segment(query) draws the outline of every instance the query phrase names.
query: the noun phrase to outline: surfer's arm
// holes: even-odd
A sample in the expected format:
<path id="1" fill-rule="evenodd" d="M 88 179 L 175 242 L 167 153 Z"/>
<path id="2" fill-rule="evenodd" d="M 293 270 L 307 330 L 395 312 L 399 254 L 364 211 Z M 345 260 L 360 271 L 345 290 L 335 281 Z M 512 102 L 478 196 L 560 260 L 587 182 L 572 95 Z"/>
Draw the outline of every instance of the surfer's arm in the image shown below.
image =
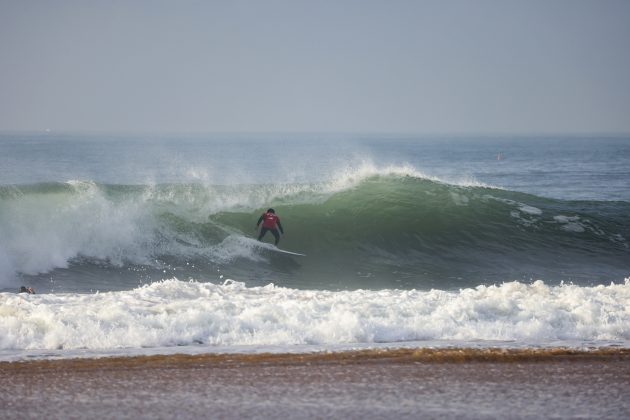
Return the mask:
<path id="1" fill-rule="evenodd" d="M 261 215 L 257 222 L 256 227 L 258 227 L 263 220 L 264 216 L 264 215 L 265 214 Z"/>
<path id="2" fill-rule="evenodd" d="M 284 234 L 284 232 L 281 224 L 279 218 L 277 221 L 277 225 L 281 233 Z"/>

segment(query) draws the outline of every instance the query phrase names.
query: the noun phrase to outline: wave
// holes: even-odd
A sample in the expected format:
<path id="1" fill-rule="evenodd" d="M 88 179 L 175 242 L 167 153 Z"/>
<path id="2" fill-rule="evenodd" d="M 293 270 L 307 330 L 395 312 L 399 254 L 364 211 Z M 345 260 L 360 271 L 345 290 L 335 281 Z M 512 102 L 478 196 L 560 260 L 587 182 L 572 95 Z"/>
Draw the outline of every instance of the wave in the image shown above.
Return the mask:
<path id="1" fill-rule="evenodd" d="M 457 288 L 512 279 L 524 280 L 543 278 L 553 281 L 604 282 L 625 277 L 630 271 L 629 228 L 624 218 L 630 213 L 630 202 L 562 201 L 499 189 L 468 180 L 451 184 L 427 176 L 409 166 L 382 168 L 367 165 L 352 171 L 341 172 L 326 182 L 305 184 L 217 185 L 194 184 L 108 185 L 81 181 L 0 187 L 0 280 L 6 287 L 14 285 L 20 276 L 36 276 L 58 269 L 101 267 L 136 269 L 146 267 L 147 282 L 162 279 L 176 269 L 185 277 L 215 281 L 220 275 L 260 284 L 271 282 L 305 288 Z M 287 232 L 280 247 L 309 255 L 301 259 L 278 254 L 252 240 L 254 225 L 260 213 L 269 206 L 275 207 Z M 96 288 L 108 291 L 107 284 Z"/>
<path id="2" fill-rule="evenodd" d="M 385 290 L 326 291 L 300 290 L 274 286 L 246 287 L 243 283 L 227 281 L 223 284 L 188 282 L 171 279 L 131 290 L 93 294 L 65 294 L 21 295 L 0 292 L 0 350 L 107 349 L 197 345 L 215 347 L 238 346 L 266 346 L 329 345 L 353 343 L 398 343 L 433 340 L 456 340 L 469 342 L 477 340 L 515 341 L 532 346 L 556 345 L 560 342 L 579 342 L 594 345 L 605 342 L 628 342 L 630 335 L 630 279 L 621 284 L 591 287 L 571 285 L 550 286 L 540 281 L 529 284 L 516 282 L 451 291 Z"/>

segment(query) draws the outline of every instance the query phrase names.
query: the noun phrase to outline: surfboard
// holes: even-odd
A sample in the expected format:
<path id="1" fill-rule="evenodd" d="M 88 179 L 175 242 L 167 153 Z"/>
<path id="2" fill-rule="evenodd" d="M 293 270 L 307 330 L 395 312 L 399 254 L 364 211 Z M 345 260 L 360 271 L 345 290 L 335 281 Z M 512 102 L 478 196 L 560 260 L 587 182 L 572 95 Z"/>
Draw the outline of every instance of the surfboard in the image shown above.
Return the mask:
<path id="1" fill-rule="evenodd" d="M 253 238 L 242 238 L 249 242 L 253 245 L 262 249 L 285 254 L 297 256 L 306 256 L 306 254 L 296 252 L 287 250 L 281 249 L 274 245 L 273 244 L 259 241 Z"/>
<path id="2" fill-rule="evenodd" d="M 306 256 L 305 254 L 291 251 L 278 248 L 278 247 L 272 244 L 261 242 L 260 242 L 256 240 L 255 242 L 256 246 L 257 246 L 263 249 L 271 251 L 290 255 L 301 256 Z"/>
<path id="3" fill-rule="evenodd" d="M 292 255 L 299 256 L 306 256 L 306 254 L 299 253 L 291 251 L 285 250 L 275 247 L 273 247 L 267 248 L 276 252 Z"/>

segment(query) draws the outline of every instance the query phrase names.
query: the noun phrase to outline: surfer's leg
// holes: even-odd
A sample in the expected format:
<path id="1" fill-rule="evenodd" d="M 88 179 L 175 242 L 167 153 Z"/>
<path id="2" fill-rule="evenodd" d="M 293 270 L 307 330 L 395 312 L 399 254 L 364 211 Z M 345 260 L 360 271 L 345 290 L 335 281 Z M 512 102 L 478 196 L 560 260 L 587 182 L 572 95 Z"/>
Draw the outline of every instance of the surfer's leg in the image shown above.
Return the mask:
<path id="1" fill-rule="evenodd" d="M 267 228 L 263 227 L 262 227 L 259 235 L 258 238 L 259 242 L 261 240 L 268 230 Z"/>
<path id="2" fill-rule="evenodd" d="M 280 237 L 279 233 L 277 229 L 270 229 L 271 232 L 275 238 L 275 245 L 277 246 L 279 242 L 280 238 Z"/>

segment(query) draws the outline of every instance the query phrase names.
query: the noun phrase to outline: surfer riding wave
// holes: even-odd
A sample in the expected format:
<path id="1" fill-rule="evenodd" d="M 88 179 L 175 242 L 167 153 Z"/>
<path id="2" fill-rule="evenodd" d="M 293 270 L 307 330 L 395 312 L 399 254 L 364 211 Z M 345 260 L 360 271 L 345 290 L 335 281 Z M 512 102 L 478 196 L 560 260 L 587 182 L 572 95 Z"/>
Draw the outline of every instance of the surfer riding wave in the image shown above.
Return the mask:
<path id="1" fill-rule="evenodd" d="M 266 212 L 261 215 L 256 225 L 257 230 L 262 221 L 262 227 L 259 234 L 258 239 L 260 241 L 268 231 L 272 233 L 275 239 L 275 245 L 277 246 L 280 240 L 280 233 L 284 234 L 284 233 L 279 217 L 275 214 L 275 210 L 273 208 L 269 208 Z"/>

